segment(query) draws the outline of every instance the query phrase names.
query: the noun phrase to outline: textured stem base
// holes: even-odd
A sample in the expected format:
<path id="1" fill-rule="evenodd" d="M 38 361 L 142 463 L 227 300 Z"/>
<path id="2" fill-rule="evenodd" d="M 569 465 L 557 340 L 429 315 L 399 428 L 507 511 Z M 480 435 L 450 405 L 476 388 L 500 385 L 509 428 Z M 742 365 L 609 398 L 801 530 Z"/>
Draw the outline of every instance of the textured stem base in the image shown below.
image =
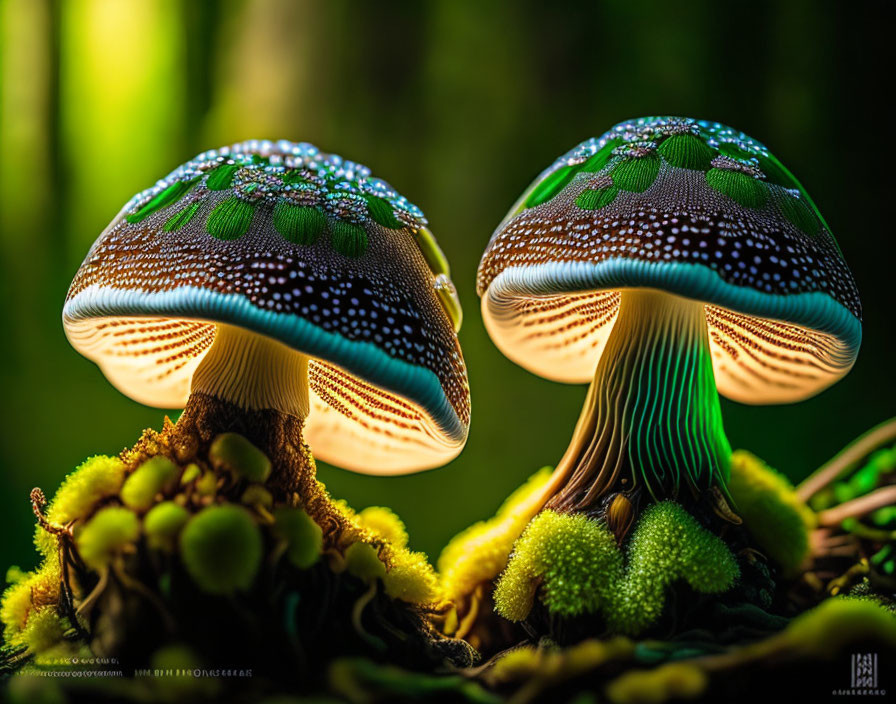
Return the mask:
<path id="1" fill-rule="evenodd" d="M 703 304 L 656 291 L 633 290 L 622 293 L 618 316 L 597 367 L 586 402 L 568 450 L 557 467 L 552 486 L 558 488 L 545 507 L 560 511 L 594 512 L 605 498 L 617 492 L 646 491 L 652 498 L 677 497 L 683 485 L 696 496 L 726 482 L 731 449 L 723 432 L 718 396 L 715 385 Z"/>

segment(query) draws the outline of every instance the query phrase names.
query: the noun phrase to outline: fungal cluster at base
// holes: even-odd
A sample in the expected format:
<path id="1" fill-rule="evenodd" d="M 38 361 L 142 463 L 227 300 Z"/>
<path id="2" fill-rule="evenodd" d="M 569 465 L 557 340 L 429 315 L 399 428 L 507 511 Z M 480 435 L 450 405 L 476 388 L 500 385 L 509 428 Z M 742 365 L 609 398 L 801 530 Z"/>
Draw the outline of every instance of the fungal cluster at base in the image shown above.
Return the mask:
<path id="1" fill-rule="evenodd" d="M 764 145 L 734 129 L 718 124 L 684 118 L 651 117 L 618 124 L 599 138 L 588 139 L 554 162 L 537 180 L 493 236 L 479 269 L 478 288 L 480 296 L 504 268 L 563 262 L 597 262 L 613 258 L 703 265 L 715 271 L 725 282 L 769 293 L 825 292 L 860 319 L 861 307 L 855 284 L 832 235 L 805 190 Z"/>

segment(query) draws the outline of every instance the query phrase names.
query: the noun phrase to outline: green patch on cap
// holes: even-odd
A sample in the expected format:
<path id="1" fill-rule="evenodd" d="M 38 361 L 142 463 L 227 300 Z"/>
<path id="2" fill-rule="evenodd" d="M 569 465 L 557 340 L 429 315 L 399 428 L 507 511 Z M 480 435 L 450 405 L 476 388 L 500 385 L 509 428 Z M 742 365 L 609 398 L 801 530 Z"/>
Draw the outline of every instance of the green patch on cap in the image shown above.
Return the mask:
<path id="1" fill-rule="evenodd" d="M 254 214 L 254 206 L 234 196 L 226 199 L 217 205 L 208 218 L 206 225 L 207 233 L 218 239 L 227 241 L 237 239 L 247 232 Z"/>
<path id="2" fill-rule="evenodd" d="M 765 185 L 759 180 L 741 172 L 725 169 L 713 168 L 706 173 L 706 181 L 709 186 L 732 199 L 745 207 L 754 208 L 762 207 L 766 203 L 767 194 Z"/>
<path id="3" fill-rule="evenodd" d="M 127 215 L 125 219 L 128 223 L 133 224 L 140 222 L 153 213 L 167 206 L 172 204 L 184 196 L 198 181 L 198 177 L 187 181 L 178 181 L 170 185 L 155 196 L 147 203 L 134 213 Z"/>
<path id="4" fill-rule="evenodd" d="M 642 157 L 628 159 L 621 161 L 612 169 L 611 174 L 614 185 L 623 190 L 641 193 L 648 189 L 655 181 L 659 171 L 660 159 L 656 154 L 650 154 Z"/>
<path id="5" fill-rule="evenodd" d="M 781 202 L 781 209 L 786 219 L 798 229 L 809 235 L 815 235 L 818 231 L 820 224 L 812 208 L 801 198 L 794 197 L 787 195 Z"/>
<path id="6" fill-rule="evenodd" d="M 600 171 L 609 161 L 612 157 L 614 149 L 625 141 L 621 138 L 615 138 L 607 141 L 608 142 L 583 164 L 581 165 L 580 170 L 587 173 Z"/>
<path id="7" fill-rule="evenodd" d="M 406 226 L 396 218 L 392 207 L 387 200 L 374 196 L 366 196 L 367 203 L 370 216 L 374 221 L 384 227 L 391 229 L 401 229 Z"/>
<path id="8" fill-rule="evenodd" d="M 712 160 L 716 155 L 715 151 L 705 143 L 706 142 L 693 134 L 677 134 L 669 137 L 659 146 L 658 151 L 663 158 L 672 166 L 682 168 L 705 171 L 710 168 Z"/>
<path id="9" fill-rule="evenodd" d="M 773 155 L 757 157 L 758 165 L 765 175 L 768 182 L 787 188 L 802 190 L 801 186 L 793 176 Z"/>
<path id="10" fill-rule="evenodd" d="M 334 249 L 345 256 L 353 258 L 358 258 L 364 254 L 368 245 L 368 240 L 366 232 L 361 226 L 343 221 L 337 221 L 332 225 L 331 232 L 331 241 Z"/>
<path id="11" fill-rule="evenodd" d="M 614 200 L 619 191 L 618 187 L 612 186 L 596 189 L 587 189 L 578 196 L 575 202 L 578 207 L 585 210 L 596 210 L 607 206 Z"/>
<path id="12" fill-rule="evenodd" d="M 231 187 L 235 173 L 239 170 L 240 166 L 237 164 L 222 164 L 209 173 L 206 183 L 207 188 L 211 190 L 225 190 Z"/>
<path id="13" fill-rule="evenodd" d="M 327 223 L 326 215 L 317 208 L 301 206 L 281 200 L 275 207 L 273 213 L 273 224 L 278 233 L 291 243 L 303 245 L 310 245 L 317 241 L 322 232 L 326 229 Z"/>
<path id="14" fill-rule="evenodd" d="M 163 227 L 163 232 L 170 232 L 175 231 L 184 227 L 188 224 L 199 210 L 201 202 L 194 202 L 176 213 L 167 220 Z"/>
<path id="15" fill-rule="evenodd" d="M 579 170 L 580 165 L 564 166 L 557 169 L 546 177 L 534 188 L 532 192 L 526 200 L 525 207 L 530 208 L 540 205 L 550 200 L 566 186 L 574 177 Z"/>

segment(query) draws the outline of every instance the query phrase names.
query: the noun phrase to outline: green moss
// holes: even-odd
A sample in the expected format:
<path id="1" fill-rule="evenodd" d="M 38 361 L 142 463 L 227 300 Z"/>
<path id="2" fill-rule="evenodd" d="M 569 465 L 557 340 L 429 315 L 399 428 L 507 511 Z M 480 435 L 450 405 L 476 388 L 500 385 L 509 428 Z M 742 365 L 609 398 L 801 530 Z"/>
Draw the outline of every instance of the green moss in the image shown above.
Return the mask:
<path id="1" fill-rule="evenodd" d="M 765 204 L 767 197 L 766 187 L 761 181 L 741 172 L 725 169 L 712 168 L 707 172 L 706 177 L 707 184 L 712 188 L 729 197 L 744 207 L 753 208 L 760 208 Z"/>
<path id="2" fill-rule="evenodd" d="M 215 438 L 209 449 L 209 459 L 213 467 L 219 471 L 226 471 L 252 482 L 263 483 L 271 474 L 271 463 L 267 456 L 240 434 L 234 433 L 223 433 Z"/>
<path id="3" fill-rule="evenodd" d="M 258 527 L 248 512 L 243 508 L 231 505 L 221 505 L 205 508 L 187 523 L 180 535 L 181 557 L 188 572 L 199 587 L 210 594 L 231 594 L 236 591 L 248 589 L 252 584 L 262 559 L 262 537 Z"/>
<path id="4" fill-rule="evenodd" d="M 41 653 L 59 644 L 63 639 L 63 635 L 68 626 L 67 621 L 60 616 L 54 608 L 45 608 L 31 613 L 24 628 L 10 640 L 10 645 L 17 646 L 25 646 L 31 654 Z"/>
<path id="5" fill-rule="evenodd" d="M 146 515 L 144 519 L 144 531 L 146 535 L 147 543 L 150 548 L 170 552 L 174 551 L 179 533 L 190 517 L 189 512 L 183 507 L 171 501 L 165 501 L 154 506 Z"/>
<path id="6" fill-rule="evenodd" d="M 145 461 L 128 476 L 121 489 L 121 499 L 126 506 L 137 511 L 147 511 L 155 501 L 156 495 L 162 492 L 170 491 L 177 483 L 179 468 L 165 456 L 157 455 Z"/>
<path id="7" fill-rule="evenodd" d="M 51 522 L 64 525 L 76 519 L 86 517 L 92 510 L 98 501 L 118 493 L 124 480 L 125 466 L 118 458 L 103 456 L 95 456 L 87 460 L 65 478 L 47 510 L 47 517 Z"/>
<path id="8" fill-rule="evenodd" d="M 642 193 L 647 190 L 655 181 L 659 171 L 660 159 L 657 154 L 653 153 L 648 155 L 637 158 L 624 159 L 613 167 L 611 174 L 614 186 L 625 191 Z"/>
<path id="9" fill-rule="evenodd" d="M 406 548 L 408 541 L 408 536 L 405 525 L 397 515 L 390 509 L 386 507 L 372 506 L 359 512 L 356 516 L 356 520 L 361 526 L 387 541 L 395 548 Z"/>
<path id="10" fill-rule="evenodd" d="M 386 572 L 386 565 L 380 560 L 376 548 L 366 543 L 356 542 L 349 546 L 345 552 L 345 568 L 351 574 L 367 582 L 384 577 Z"/>
<path id="11" fill-rule="evenodd" d="M 98 570 L 106 566 L 115 554 L 119 553 L 126 547 L 136 542 L 140 532 L 140 523 L 135 513 L 129 509 L 117 506 L 109 506 L 98 511 L 75 535 L 75 540 L 80 556 L 89 567 Z"/>
<path id="12" fill-rule="evenodd" d="M 59 601 L 62 572 L 56 553 L 46 558 L 39 569 L 31 573 L 24 573 L 4 591 L 0 605 L 0 620 L 4 628 L 4 638 L 9 641 L 26 626 L 30 615 L 46 608 L 55 608 Z"/>
<path id="13" fill-rule="evenodd" d="M 285 507 L 280 507 L 274 511 L 275 522 L 274 531 L 287 545 L 287 556 L 291 563 L 300 568 L 306 569 L 314 564 L 320 557 L 323 547 L 322 529 L 306 512 L 299 508 Z"/>
<path id="14" fill-rule="evenodd" d="M 604 187 L 606 188 L 594 189 L 586 189 L 578 196 L 575 202 L 578 207 L 585 210 L 595 210 L 603 208 L 612 203 L 619 191 L 615 186 Z"/>
<path id="15" fill-rule="evenodd" d="M 519 621 L 528 615 L 538 588 L 539 597 L 552 613 L 568 617 L 601 611 L 613 633 L 637 634 L 656 621 L 664 609 L 666 588 L 677 580 L 684 580 L 695 590 L 704 593 L 719 593 L 730 589 L 739 573 L 735 559 L 722 541 L 707 531 L 678 504 L 666 500 L 645 510 L 627 548 L 627 566 L 612 533 L 601 523 L 582 514 L 561 514 L 544 510 L 531 522 L 515 546 L 513 554 L 495 589 L 494 596 L 497 611 L 508 620 Z"/>
<path id="16" fill-rule="evenodd" d="M 240 498 L 241 503 L 249 506 L 260 507 L 267 509 L 271 508 L 273 504 L 273 496 L 267 489 L 260 485 L 256 484 L 252 484 L 245 490 Z"/>
<path id="17" fill-rule="evenodd" d="M 486 676 L 489 682 L 496 685 L 517 682 L 529 682 L 536 678 L 547 686 L 565 684 L 570 680 L 585 674 L 609 663 L 628 660 L 634 655 L 635 644 L 627 638 L 618 636 L 602 640 L 590 639 L 566 648 L 550 648 L 525 645 L 511 650 L 498 658 Z"/>
<path id="18" fill-rule="evenodd" d="M 663 702 L 673 699 L 693 699 L 704 693 L 708 684 L 708 677 L 704 671 L 694 664 L 683 662 L 663 665 L 651 670 L 635 670 L 627 672 L 613 680 L 606 687 L 607 698 L 614 704 L 639 704 L 647 702 Z"/>
<path id="19" fill-rule="evenodd" d="M 427 558 L 425 554 L 404 549 L 399 549 L 392 552 L 391 559 L 391 565 L 386 574 L 382 577 L 386 594 L 393 598 L 420 605 L 433 604 L 441 600 L 441 592 L 437 575 Z"/>
<path id="20" fill-rule="evenodd" d="M 704 171 L 708 170 L 716 153 L 703 139 L 691 134 L 680 134 L 670 136 L 659 145 L 658 152 L 670 165 L 681 168 Z"/>
<path id="21" fill-rule="evenodd" d="M 794 619 L 783 633 L 765 644 L 773 650 L 784 644 L 790 649 L 810 657 L 830 659 L 846 651 L 852 643 L 862 643 L 875 642 L 890 648 L 896 647 L 896 615 L 869 600 L 846 597 L 829 599 Z"/>
<path id="22" fill-rule="evenodd" d="M 251 223 L 255 210 L 253 205 L 233 195 L 219 203 L 210 214 L 206 222 L 206 232 L 217 239 L 227 241 L 238 239 L 247 232 Z"/>
<path id="23" fill-rule="evenodd" d="M 809 554 L 809 534 L 815 524 L 815 515 L 796 494 L 794 488 L 787 479 L 747 451 L 737 450 L 731 456 L 731 474 L 728 489 L 734 502 L 734 509 L 743 517 L 746 527 L 761 549 L 787 572 L 794 572 Z"/>
<path id="24" fill-rule="evenodd" d="M 533 475 L 506 499 L 493 518 L 473 524 L 453 538 L 441 553 L 437 564 L 442 580 L 442 587 L 448 599 L 457 600 L 472 592 L 478 585 L 489 582 L 499 575 L 506 566 L 515 542 L 525 528 L 534 511 L 528 508 L 548 481 L 552 472 L 552 467 L 544 467 Z"/>
<path id="25" fill-rule="evenodd" d="M 342 221 L 337 221 L 333 223 L 331 230 L 331 242 L 334 249 L 339 253 L 347 257 L 353 258 L 357 258 L 361 256 L 366 252 L 368 245 L 368 240 L 366 231 L 362 226 Z"/>
<path id="26" fill-rule="evenodd" d="M 281 200 L 274 208 L 272 219 L 273 224 L 278 233 L 285 239 L 290 242 L 301 245 L 310 245 L 315 243 L 326 228 L 327 222 L 325 214 L 317 208 L 301 206 Z"/>

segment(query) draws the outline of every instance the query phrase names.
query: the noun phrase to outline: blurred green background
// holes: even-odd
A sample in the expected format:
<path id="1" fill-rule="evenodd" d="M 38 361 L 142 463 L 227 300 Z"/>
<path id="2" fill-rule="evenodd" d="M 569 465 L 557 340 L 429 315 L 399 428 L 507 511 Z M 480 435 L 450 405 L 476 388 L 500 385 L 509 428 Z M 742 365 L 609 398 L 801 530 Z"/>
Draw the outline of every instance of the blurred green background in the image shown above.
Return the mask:
<path id="1" fill-rule="evenodd" d="M 90 244 L 128 198 L 201 150 L 249 138 L 304 140 L 364 163 L 423 208 L 450 261 L 466 314 L 461 336 L 473 392 L 473 423 L 468 445 L 460 458 L 442 469 L 400 478 L 367 477 L 324 466 L 319 472 L 333 493 L 354 505 L 389 504 L 407 521 L 414 547 L 435 555 L 454 532 L 487 515 L 531 472 L 560 458 L 586 390 L 537 379 L 503 358 L 483 332 L 474 285 L 475 269 L 491 231 L 531 179 L 561 153 L 623 119 L 648 114 L 680 114 L 726 122 L 767 143 L 803 182 L 828 220 L 859 283 L 865 308 L 865 341 L 857 366 L 844 381 L 808 402 L 779 408 L 722 404 L 732 446 L 749 448 L 798 480 L 859 433 L 894 413 L 894 277 L 891 215 L 893 150 L 882 77 L 892 58 L 883 2 L 792 2 L 562 3 L 456 0 L 422 3 L 274 0 L 211 2 L 200 0 L 0 0 L 0 386 L 3 396 L 0 430 L 0 564 L 33 565 L 29 490 L 38 484 L 51 493 L 65 474 L 89 454 L 117 452 L 135 441 L 144 426 L 160 427 L 163 411 L 139 406 L 116 392 L 95 366 L 71 350 L 61 330 L 61 307 L 68 284 Z"/>

